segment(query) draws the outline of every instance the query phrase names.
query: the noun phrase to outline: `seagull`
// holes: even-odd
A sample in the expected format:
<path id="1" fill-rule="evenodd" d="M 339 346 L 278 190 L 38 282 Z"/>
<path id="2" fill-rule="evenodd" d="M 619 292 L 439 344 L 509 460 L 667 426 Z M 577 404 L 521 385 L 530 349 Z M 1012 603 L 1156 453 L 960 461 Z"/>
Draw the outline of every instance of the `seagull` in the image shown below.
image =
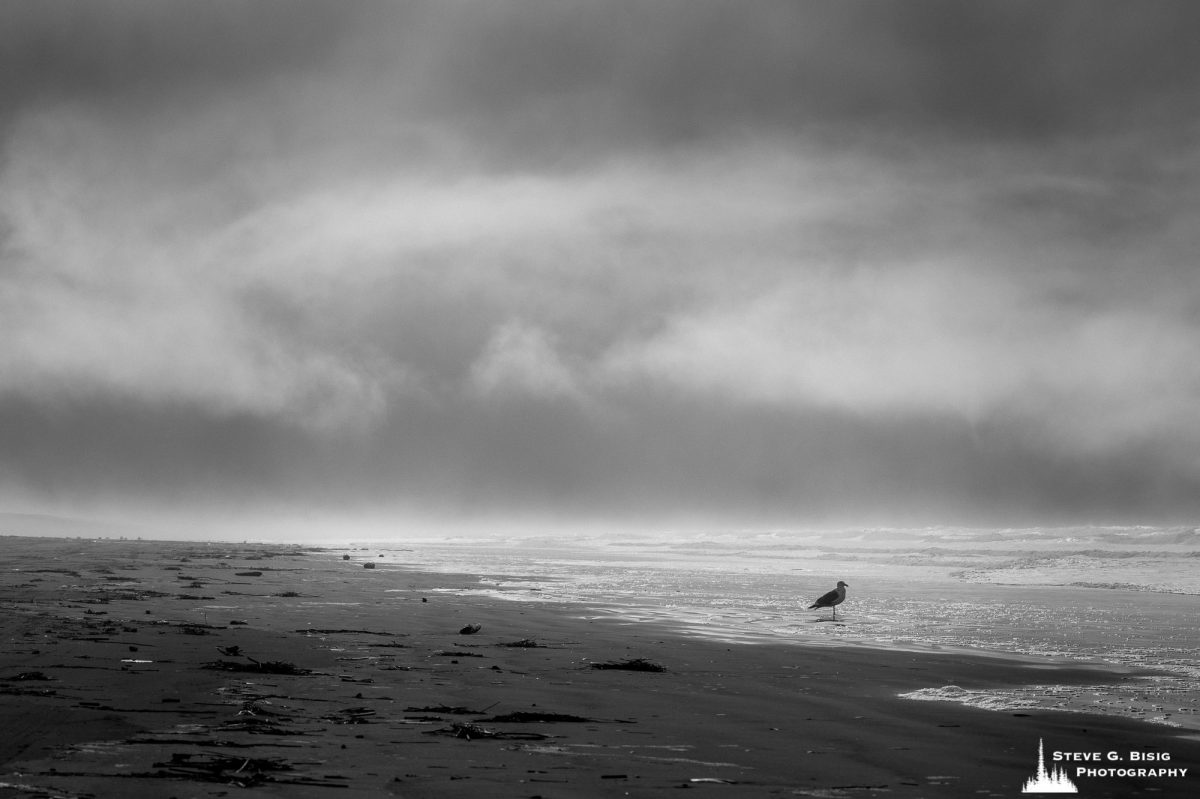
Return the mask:
<path id="1" fill-rule="evenodd" d="M 814 602 L 808 609 L 812 609 L 829 607 L 833 609 L 833 617 L 836 621 L 836 606 L 845 600 L 847 584 L 843 581 L 839 581 L 835 590 L 833 590 L 823 595 Z"/>

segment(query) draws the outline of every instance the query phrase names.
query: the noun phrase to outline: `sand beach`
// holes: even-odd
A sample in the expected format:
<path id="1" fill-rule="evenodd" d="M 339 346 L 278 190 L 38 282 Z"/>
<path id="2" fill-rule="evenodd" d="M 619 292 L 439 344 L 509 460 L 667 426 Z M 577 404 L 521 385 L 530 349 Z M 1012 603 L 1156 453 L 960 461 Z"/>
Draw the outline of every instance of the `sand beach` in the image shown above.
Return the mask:
<path id="1" fill-rule="evenodd" d="M 664 624 L 632 623 L 569 604 L 507 601 L 479 594 L 477 575 L 422 572 L 360 550 L 350 554 L 290 545 L 4 537 L 0 592 L 3 644 L 0 653 L 0 793 L 1 797 L 506 797 L 805 796 L 836 797 L 1015 796 L 1036 770 L 1038 745 L 1076 758 L 1102 752 L 1104 767 L 1188 769 L 1184 776 L 1073 776 L 1082 796 L 1192 796 L 1200 766 L 1200 741 L 1181 730 L 1107 717 L 1055 712 L 993 712 L 942 702 L 913 702 L 900 693 L 949 685 L 970 689 L 1045 681 L 1080 685 L 1096 680 L 1096 668 L 963 653 L 926 653 L 865 647 L 741 645 L 683 635 Z M 1137 679 L 1128 673 L 1105 675 L 1106 680 Z"/>
<path id="2" fill-rule="evenodd" d="M 1200 797 L 1200 46 L 1200 1 L 573 0 L 7 0 L 0 20 L 0 799 L 642 798 L 1010 799 L 1052 786 L 1093 799 Z M 839 606 L 809 607 L 842 582 L 849 592 Z"/>

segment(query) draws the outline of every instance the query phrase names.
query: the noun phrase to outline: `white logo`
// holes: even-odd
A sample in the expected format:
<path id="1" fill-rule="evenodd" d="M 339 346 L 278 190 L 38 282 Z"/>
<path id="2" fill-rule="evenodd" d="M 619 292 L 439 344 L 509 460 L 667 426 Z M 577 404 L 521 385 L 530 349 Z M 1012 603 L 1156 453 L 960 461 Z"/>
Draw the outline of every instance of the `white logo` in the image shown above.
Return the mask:
<path id="1" fill-rule="evenodd" d="M 1023 785 L 1022 793 L 1078 793 L 1077 788 L 1062 769 L 1057 767 L 1048 772 L 1045 766 L 1042 740 L 1039 738 L 1039 748 L 1037 772 L 1034 777 L 1029 778 Z"/>

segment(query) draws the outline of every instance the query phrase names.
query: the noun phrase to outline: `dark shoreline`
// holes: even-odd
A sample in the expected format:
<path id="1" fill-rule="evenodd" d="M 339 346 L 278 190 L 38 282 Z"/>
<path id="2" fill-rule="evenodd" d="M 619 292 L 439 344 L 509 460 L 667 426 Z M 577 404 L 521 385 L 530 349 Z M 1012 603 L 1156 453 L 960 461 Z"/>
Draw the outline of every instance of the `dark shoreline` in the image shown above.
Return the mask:
<path id="1" fill-rule="evenodd" d="M 1190 769 L 1184 778 L 1079 778 L 1080 792 L 1090 796 L 1191 796 L 1200 766 L 1200 741 L 1171 728 L 1123 719 L 1050 711 L 1010 713 L 899 698 L 901 692 L 950 685 L 971 689 L 1053 680 L 1067 685 L 1095 682 L 1095 667 L 1040 667 L 982 654 L 889 651 L 863 647 L 731 644 L 679 633 L 661 624 L 579 617 L 579 606 L 513 602 L 465 593 L 479 584 L 472 575 L 432 574 L 355 555 L 349 560 L 311 546 L 3 537 L 5 562 L 0 591 L 5 646 L 0 656 L 1 721 L 9 733 L 0 752 L 0 796 L 220 796 L 242 781 L 260 796 L 657 796 L 684 787 L 721 791 L 723 796 L 959 796 L 979 792 L 1013 796 L 1034 772 L 1039 739 L 1049 752 L 1167 752 L 1170 766 Z M 309 674 L 237 672 L 204 668 L 220 662 L 291 664 Z M 664 666 L 660 673 L 592 668 L 640 659 Z"/>

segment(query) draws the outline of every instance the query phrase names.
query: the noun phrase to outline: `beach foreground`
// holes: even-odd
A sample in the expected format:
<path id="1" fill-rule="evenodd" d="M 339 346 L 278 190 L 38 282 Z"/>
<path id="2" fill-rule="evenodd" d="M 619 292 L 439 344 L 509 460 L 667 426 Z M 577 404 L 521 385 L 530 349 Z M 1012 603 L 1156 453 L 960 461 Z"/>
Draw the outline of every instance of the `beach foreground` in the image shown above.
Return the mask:
<path id="1" fill-rule="evenodd" d="M 685 636 L 663 625 L 626 623 L 578 605 L 507 601 L 478 594 L 476 576 L 421 573 L 357 550 L 350 556 L 280 545 L 4 537 L 0 591 L 4 648 L 0 652 L 0 797 L 212 797 L 238 795 L 293 797 L 581 797 L 677 795 L 680 788 L 710 796 L 1015 796 L 1036 770 L 1038 748 L 1102 761 L 1059 762 L 1086 797 L 1191 796 L 1200 780 L 1200 742 L 1172 728 L 1084 714 L 991 712 L 943 702 L 915 702 L 897 697 L 903 692 L 954 685 L 966 689 L 1044 682 L 1086 684 L 1096 681 L 1095 668 L 955 653 L 780 645 L 737 645 Z M 1086 776 L 1079 767 L 1126 770 L 1187 769 L 1184 776 Z"/>

